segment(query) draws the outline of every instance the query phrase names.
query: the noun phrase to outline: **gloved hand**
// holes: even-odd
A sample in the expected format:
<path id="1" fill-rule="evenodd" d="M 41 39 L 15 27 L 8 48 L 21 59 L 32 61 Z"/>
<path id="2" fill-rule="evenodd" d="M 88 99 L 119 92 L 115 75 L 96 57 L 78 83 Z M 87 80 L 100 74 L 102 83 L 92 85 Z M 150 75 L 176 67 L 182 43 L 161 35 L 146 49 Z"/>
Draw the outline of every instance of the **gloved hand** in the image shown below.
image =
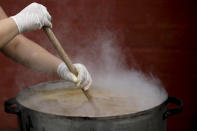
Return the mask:
<path id="1" fill-rule="evenodd" d="M 78 76 L 77 77 L 72 73 L 70 72 L 68 68 L 65 64 L 66 63 L 62 63 L 58 66 L 57 71 L 58 75 L 63 79 L 74 82 L 75 84 L 76 82 L 77 87 L 83 88 L 84 90 L 88 90 L 88 89 L 92 83 L 92 79 L 88 71 L 84 65 L 80 64 L 74 64 L 74 65 L 76 68 L 78 72 Z"/>
<path id="2" fill-rule="evenodd" d="M 46 7 L 40 4 L 36 3 L 33 3 L 29 5 L 16 15 L 11 17 L 15 22 L 18 28 L 20 34 L 21 33 L 26 32 L 32 30 L 40 29 L 44 26 L 47 26 L 52 27 L 51 21 L 51 17 L 46 8 Z"/>

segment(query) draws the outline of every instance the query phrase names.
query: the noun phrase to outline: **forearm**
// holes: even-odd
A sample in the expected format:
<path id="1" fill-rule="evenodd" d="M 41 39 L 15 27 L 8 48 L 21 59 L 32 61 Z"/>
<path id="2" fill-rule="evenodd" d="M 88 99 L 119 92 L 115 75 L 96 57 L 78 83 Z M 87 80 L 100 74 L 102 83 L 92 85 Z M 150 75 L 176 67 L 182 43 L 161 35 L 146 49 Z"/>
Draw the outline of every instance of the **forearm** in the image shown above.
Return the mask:
<path id="1" fill-rule="evenodd" d="M 58 58 L 54 56 L 44 49 L 34 42 L 28 39 L 21 35 L 19 35 L 13 40 L 5 46 L 2 50 L 4 54 L 10 57 L 14 60 L 30 68 L 35 69 L 38 71 L 44 72 L 46 73 L 53 74 L 57 75 L 57 68 L 58 66 L 62 61 Z"/>
<path id="2" fill-rule="evenodd" d="M 18 30 L 16 25 L 14 21 L 13 22 L 12 18 L 8 18 L 2 7 L 0 5 L 0 49 L 8 43 L 18 34 Z"/>
<path id="3" fill-rule="evenodd" d="M 13 20 L 12 18 L 6 18 L 2 20 L 0 20 L 0 49 L 3 47 L 18 34 L 18 30 L 17 26 Z"/>

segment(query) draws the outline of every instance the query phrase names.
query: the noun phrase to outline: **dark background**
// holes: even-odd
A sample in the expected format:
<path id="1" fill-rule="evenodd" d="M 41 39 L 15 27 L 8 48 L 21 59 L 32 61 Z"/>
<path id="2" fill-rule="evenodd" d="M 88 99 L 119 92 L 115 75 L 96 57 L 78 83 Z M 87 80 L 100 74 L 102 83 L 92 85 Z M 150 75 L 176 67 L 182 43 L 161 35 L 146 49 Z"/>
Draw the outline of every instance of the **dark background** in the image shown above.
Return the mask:
<path id="1" fill-rule="evenodd" d="M 94 33 L 98 31 L 107 30 L 117 34 L 117 42 L 121 47 L 123 53 L 126 57 L 126 61 L 130 67 L 134 64 L 133 58 L 134 58 L 138 67 L 145 72 L 151 72 L 160 78 L 164 85 L 170 96 L 175 96 L 181 99 L 184 103 L 184 111 L 179 115 L 168 118 L 168 131 L 197 131 L 197 104 L 195 94 L 196 96 L 197 66 L 197 36 L 197 1 L 195 0 L 109 0 L 34 0 L 46 6 L 53 17 L 53 29 L 58 38 L 64 45 L 70 56 L 74 56 L 75 52 L 74 50 L 68 50 L 77 47 L 89 46 L 88 45 L 95 35 Z M 15 115 L 6 114 L 3 108 L 3 104 L 6 99 L 16 96 L 20 90 L 30 85 L 49 80 L 56 79 L 53 77 L 44 75 L 26 68 L 12 61 L 0 53 L 0 128 L 17 128 L 17 120 Z M 9 16 L 14 15 L 17 13 L 33 1 L 31 0 L 19 0 L 15 1 L 11 0 L 1 0 L 0 4 Z M 55 54 L 57 54 L 42 31 L 34 31 L 24 34 L 29 38 L 37 42 L 42 46 Z"/>

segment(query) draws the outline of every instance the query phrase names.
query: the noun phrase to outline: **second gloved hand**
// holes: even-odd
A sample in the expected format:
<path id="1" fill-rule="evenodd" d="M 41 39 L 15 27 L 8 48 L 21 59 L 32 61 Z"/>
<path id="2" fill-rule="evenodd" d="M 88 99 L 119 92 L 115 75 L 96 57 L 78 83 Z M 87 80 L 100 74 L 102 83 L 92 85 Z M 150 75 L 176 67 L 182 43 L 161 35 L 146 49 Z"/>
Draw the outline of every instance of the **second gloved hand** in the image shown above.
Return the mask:
<path id="1" fill-rule="evenodd" d="M 15 22 L 18 28 L 20 34 L 21 33 L 26 32 L 32 30 L 40 29 L 44 26 L 47 26 L 52 27 L 51 21 L 51 17 L 46 8 L 46 7 L 40 4 L 36 3 L 33 3 L 31 4 L 25 8 L 20 12 L 16 15 L 11 17 Z"/>
<path id="2" fill-rule="evenodd" d="M 72 73 L 70 72 L 68 68 L 65 64 L 66 63 L 62 63 L 58 66 L 57 71 L 58 75 L 63 79 L 74 82 L 78 86 L 81 88 L 85 89 L 83 90 L 88 90 L 88 89 L 92 83 L 92 79 L 88 71 L 84 65 L 80 64 L 74 64 L 74 65 L 78 72 L 78 76 L 77 77 Z"/>

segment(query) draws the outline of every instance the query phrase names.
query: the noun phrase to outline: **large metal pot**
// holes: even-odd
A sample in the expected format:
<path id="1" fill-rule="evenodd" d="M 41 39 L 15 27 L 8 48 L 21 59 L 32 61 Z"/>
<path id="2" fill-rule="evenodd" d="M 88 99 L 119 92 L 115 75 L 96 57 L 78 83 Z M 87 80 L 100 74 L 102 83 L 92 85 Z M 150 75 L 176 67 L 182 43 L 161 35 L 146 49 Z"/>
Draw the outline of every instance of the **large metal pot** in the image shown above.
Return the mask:
<path id="1" fill-rule="evenodd" d="M 164 102 L 157 106 L 147 110 L 141 111 L 140 112 L 121 115 L 98 117 L 89 117 L 71 116 L 57 115 L 44 112 L 37 111 L 33 109 L 27 107 L 20 103 L 20 99 L 24 96 L 26 92 L 31 90 L 37 86 L 27 88 L 20 92 L 18 96 L 15 98 L 8 99 L 5 103 L 5 112 L 17 115 L 19 119 L 21 131 L 166 131 L 166 120 L 168 116 L 179 114 L 182 110 L 182 102 L 178 99 L 174 97 L 168 97 Z M 176 107 L 168 109 L 168 103 L 176 104 Z M 58 81 L 54 82 L 51 82 L 39 84 L 40 87 L 42 84 L 46 85 L 46 84 L 50 86 L 50 84 L 58 83 Z"/>

